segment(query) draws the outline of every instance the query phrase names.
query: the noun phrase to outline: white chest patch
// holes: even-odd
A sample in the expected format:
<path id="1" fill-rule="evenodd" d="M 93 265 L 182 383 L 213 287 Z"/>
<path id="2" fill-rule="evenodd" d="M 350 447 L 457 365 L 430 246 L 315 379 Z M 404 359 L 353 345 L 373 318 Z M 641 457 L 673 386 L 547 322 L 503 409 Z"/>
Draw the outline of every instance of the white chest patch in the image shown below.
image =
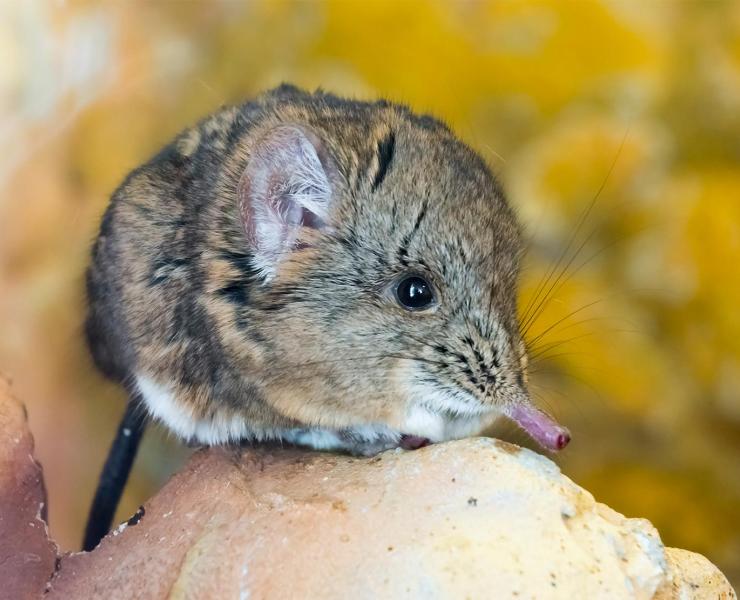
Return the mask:
<path id="1" fill-rule="evenodd" d="M 478 434 L 497 418 L 490 413 L 478 414 L 459 415 L 453 418 L 432 411 L 424 405 L 414 405 L 408 410 L 403 426 L 403 433 L 427 438 L 433 442 L 438 442 L 467 437 Z"/>
<path id="2" fill-rule="evenodd" d="M 197 419 L 189 409 L 177 401 L 171 387 L 157 383 L 147 376 L 140 374 L 136 376 L 137 386 L 144 400 L 151 415 L 165 425 L 173 432 L 183 439 L 196 441 L 206 445 L 215 445 L 243 440 L 251 438 L 250 432 L 243 419 L 237 416 L 218 415 L 211 420 Z"/>

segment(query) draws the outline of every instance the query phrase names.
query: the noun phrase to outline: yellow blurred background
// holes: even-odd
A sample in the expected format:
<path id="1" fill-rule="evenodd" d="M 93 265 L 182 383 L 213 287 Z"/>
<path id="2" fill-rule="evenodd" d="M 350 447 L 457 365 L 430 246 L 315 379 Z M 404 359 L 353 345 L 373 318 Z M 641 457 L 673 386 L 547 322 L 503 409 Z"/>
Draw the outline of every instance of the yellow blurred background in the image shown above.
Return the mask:
<path id="1" fill-rule="evenodd" d="M 621 513 L 652 519 L 667 544 L 703 552 L 740 585 L 740 2 L 492 2 L 357 2 L 63 2 L 6 0 L 0 4 L 0 370 L 13 378 L 17 395 L 26 401 L 49 491 L 51 531 L 64 549 L 76 549 L 98 473 L 123 405 L 123 393 L 95 373 L 82 339 L 83 275 L 90 245 L 110 194 L 125 175 L 186 126 L 225 103 L 238 102 L 282 81 L 364 98 L 387 97 L 440 116 L 481 153 L 501 176 L 526 227 L 529 249 L 523 284 L 522 313 L 549 291 L 548 301 L 527 334 L 533 342 L 535 391 L 541 403 L 571 427 L 575 441 L 557 460 L 566 474 Z M 160 486 L 188 453 L 161 431 L 149 431 L 119 515 L 124 518 Z M 500 435 L 523 444 L 527 440 L 509 426 Z"/>

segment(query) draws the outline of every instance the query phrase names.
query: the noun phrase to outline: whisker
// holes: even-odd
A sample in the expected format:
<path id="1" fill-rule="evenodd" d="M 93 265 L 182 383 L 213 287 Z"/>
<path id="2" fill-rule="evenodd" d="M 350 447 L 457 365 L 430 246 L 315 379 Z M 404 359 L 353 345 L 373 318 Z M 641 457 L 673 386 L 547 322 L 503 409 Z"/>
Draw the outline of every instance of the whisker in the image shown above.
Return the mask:
<path id="1" fill-rule="evenodd" d="M 542 301 L 540 297 L 560 268 L 562 263 L 567 257 L 581 230 L 594 208 L 604 189 L 615 167 L 622 152 L 628 136 L 629 127 L 623 137 L 617 152 L 599 188 L 593 198 L 581 214 L 575 228 L 568 241 L 564 249 L 551 269 L 549 269 L 544 279 L 538 285 L 533 296 L 528 303 L 522 315 L 522 322 L 528 322 L 530 315 L 530 311 L 535 310 Z M 572 262 L 572 257 L 567 266 L 559 272 L 558 279 L 567 271 L 568 267 Z M 586 242 L 591 238 L 594 232 L 593 232 L 586 238 Z M 575 257 L 585 244 L 581 244 L 581 247 L 574 255 Z"/>
<path id="2" fill-rule="evenodd" d="M 533 324 L 541 315 L 560 289 L 578 273 L 582 269 L 606 251 L 620 244 L 634 235 L 646 230 L 648 227 L 646 226 L 635 231 L 620 237 L 593 253 L 574 269 L 565 275 L 572 263 L 572 259 L 569 263 L 558 277 L 535 311 L 521 327 L 523 335 L 530 329 Z M 572 258 L 576 258 L 584 246 L 582 244 Z"/>
<path id="3" fill-rule="evenodd" d="M 535 365 L 538 361 L 542 361 L 550 358 L 551 356 L 546 353 L 557 349 L 567 344 L 577 340 L 595 336 L 597 332 L 589 332 L 580 335 L 546 344 L 529 353 L 530 365 Z M 531 368 L 527 370 L 531 372 Z"/>
<path id="4" fill-rule="evenodd" d="M 585 310 L 604 301 L 603 299 L 599 299 L 586 304 L 562 317 L 550 325 L 530 341 L 531 344 L 535 344 L 554 329 L 568 319 Z M 577 323 L 568 326 L 575 326 Z M 592 320 L 589 319 L 585 321 Z"/>

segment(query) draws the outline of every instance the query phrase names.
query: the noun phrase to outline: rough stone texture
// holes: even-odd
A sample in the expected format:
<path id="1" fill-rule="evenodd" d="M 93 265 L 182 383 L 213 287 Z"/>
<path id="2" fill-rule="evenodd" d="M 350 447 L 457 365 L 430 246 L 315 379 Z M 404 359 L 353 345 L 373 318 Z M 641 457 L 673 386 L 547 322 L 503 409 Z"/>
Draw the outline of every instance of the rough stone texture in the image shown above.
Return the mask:
<path id="1" fill-rule="evenodd" d="M 724 576 L 704 558 L 691 552 L 664 548 L 651 523 L 640 519 L 627 519 L 595 500 L 563 475 L 550 460 L 527 450 L 492 440 L 476 439 L 428 447 L 414 452 L 393 451 L 370 460 L 284 449 L 209 450 L 196 453 L 188 465 L 130 520 L 113 531 L 93 552 L 62 555 L 55 567 L 56 551 L 38 514 L 44 497 L 39 468 L 31 457 L 32 444 L 21 406 L 0 391 L 0 457 L 2 461 L 0 539 L 0 598 L 38 597 L 46 586 L 49 598 L 446 598 L 736 598 Z"/>
<path id="2" fill-rule="evenodd" d="M 707 559 L 703 556 L 686 550 L 673 548 L 666 548 L 666 553 L 670 569 L 674 576 L 670 588 L 666 587 L 656 596 L 656 600 L 671 599 L 675 598 L 683 600 L 696 599 L 723 599 L 734 598 L 733 592 L 723 574 Z"/>
<path id="3" fill-rule="evenodd" d="M 735 597 L 724 577 L 703 558 L 684 552 L 667 554 L 654 527 L 643 519 L 627 519 L 603 505 L 564 476 L 551 461 L 532 452 L 493 440 L 477 439 L 428 447 L 414 452 L 396 451 L 370 460 L 294 451 L 256 450 L 202 452 L 149 503 L 137 524 L 120 527 L 92 553 L 66 557 L 52 587 L 52 597 L 130 597 L 134 589 L 137 597 L 320 598 L 654 598 L 676 598 Z M 686 574 L 673 576 L 688 566 Z"/>
<path id="4" fill-rule="evenodd" d="M 39 597 L 43 592 L 54 570 L 57 553 L 55 544 L 49 539 L 45 519 L 46 498 L 41 468 L 33 457 L 33 439 L 29 431 L 24 406 L 11 396 L 8 383 L 0 377 L 0 598 L 22 599 Z"/>

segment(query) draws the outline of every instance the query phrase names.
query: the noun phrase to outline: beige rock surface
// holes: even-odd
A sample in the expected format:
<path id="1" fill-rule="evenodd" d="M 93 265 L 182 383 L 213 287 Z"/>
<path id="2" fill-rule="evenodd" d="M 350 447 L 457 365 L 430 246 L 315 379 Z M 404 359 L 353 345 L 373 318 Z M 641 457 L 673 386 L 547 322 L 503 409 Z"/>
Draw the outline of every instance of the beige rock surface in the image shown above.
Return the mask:
<path id="1" fill-rule="evenodd" d="M 414 452 L 395 451 L 370 459 L 279 449 L 216 449 L 202 451 L 127 523 L 118 527 L 92 552 L 62 555 L 53 568 L 57 552 L 35 517 L 39 504 L 40 477 L 32 478 L 34 493 L 21 502 L 9 501 L 7 477 L 0 479 L 3 522 L 18 523 L 22 534 L 0 539 L 0 557 L 18 556 L 40 540 L 39 561 L 15 561 L 13 569 L 27 568 L 33 582 L 18 598 L 34 597 L 44 583 L 50 598 L 417 598 L 736 598 L 722 574 L 704 558 L 691 552 L 664 548 L 655 529 L 646 520 L 626 518 L 594 500 L 590 494 L 563 476 L 551 461 L 532 452 L 494 440 L 474 439 L 423 448 Z M 0 393 L 0 426 L 25 430 L 24 419 L 6 418 L 8 399 Z M 2 467 L 21 471 L 26 462 L 33 465 L 26 447 Z"/>
<path id="2" fill-rule="evenodd" d="M 707 559 L 702 555 L 681 549 L 671 548 L 665 548 L 670 570 L 673 574 L 673 580 L 670 587 L 666 586 L 656 598 L 658 600 L 673 598 L 683 600 L 714 599 L 723 600 L 735 597 L 724 575 Z"/>
<path id="3" fill-rule="evenodd" d="M 120 527 L 93 552 L 66 557 L 52 587 L 52 598 L 85 597 L 103 592 L 110 598 L 143 597 L 300 598 L 734 598 L 734 594 L 722 575 L 703 558 L 684 551 L 667 553 L 650 522 L 626 518 L 594 500 L 592 496 L 563 476 L 550 460 L 527 450 L 485 438 L 428 447 L 414 452 L 393 451 L 371 460 L 287 450 L 203 451 L 150 502 L 138 524 Z"/>

